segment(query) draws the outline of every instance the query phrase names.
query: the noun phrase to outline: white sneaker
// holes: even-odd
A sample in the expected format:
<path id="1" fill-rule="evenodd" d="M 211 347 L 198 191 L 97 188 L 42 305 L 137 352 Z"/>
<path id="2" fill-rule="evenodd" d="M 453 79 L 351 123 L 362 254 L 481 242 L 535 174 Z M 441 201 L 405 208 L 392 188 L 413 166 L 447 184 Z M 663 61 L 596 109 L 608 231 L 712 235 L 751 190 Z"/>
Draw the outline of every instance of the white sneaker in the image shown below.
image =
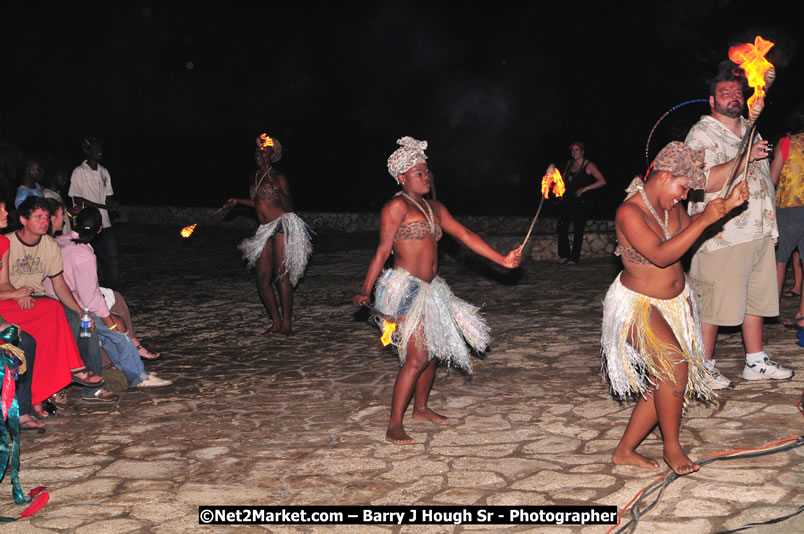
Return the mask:
<path id="1" fill-rule="evenodd" d="M 144 387 L 160 387 L 165 386 L 172 385 L 172 381 L 160 378 L 156 376 L 152 373 L 146 379 L 135 386 L 135 387 L 139 388 Z"/>
<path id="2" fill-rule="evenodd" d="M 765 356 L 764 360 L 750 365 L 747 361 L 741 376 L 746 380 L 764 380 L 771 379 L 778 380 L 790 378 L 794 375 L 793 370 L 779 365 Z"/>
<path id="3" fill-rule="evenodd" d="M 714 390 L 717 390 L 729 388 L 734 388 L 734 383 L 719 372 L 715 365 L 715 359 L 710 360 L 704 360 L 704 366 L 709 372 L 707 378 L 710 388 Z"/>

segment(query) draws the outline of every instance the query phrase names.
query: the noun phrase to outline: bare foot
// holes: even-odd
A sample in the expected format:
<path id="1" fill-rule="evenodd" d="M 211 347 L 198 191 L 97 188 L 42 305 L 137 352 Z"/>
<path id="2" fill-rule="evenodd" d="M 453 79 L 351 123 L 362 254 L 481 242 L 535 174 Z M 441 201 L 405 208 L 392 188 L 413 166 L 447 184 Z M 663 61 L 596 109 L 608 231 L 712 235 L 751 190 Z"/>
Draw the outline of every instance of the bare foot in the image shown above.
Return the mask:
<path id="1" fill-rule="evenodd" d="M 269 330 L 268 334 L 272 336 L 281 337 L 289 337 L 293 335 L 292 329 L 290 326 L 286 327 L 283 326 L 275 330 L 273 328 Z"/>
<path id="2" fill-rule="evenodd" d="M 397 445 L 403 445 L 412 444 L 416 443 L 415 440 L 408 435 L 401 426 L 397 427 L 393 427 L 389 426 L 386 435 L 385 439 L 390 442 Z"/>
<path id="3" fill-rule="evenodd" d="M 616 449 L 612 455 L 612 462 L 616 465 L 634 465 L 642 468 L 651 469 L 656 469 L 660 466 L 656 461 L 652 459 L 639 454 L 632 450 L 624 450 Z"/>
<path id="4" fill-rule="evenodd" d="M 685 475 L 699 470 L 700 466 L 689 459 L 680 447 L 674 447 L 669 449 L 665 447 L 663 454 L 664 460 L 671 469 L 678 475 Z"/>
<path id="5" fill-rule="evenodd" d="M 426 407 L 422 409 L 414 408 L 412 415 L 414 419 L 421 420 L 428 420 L 432 422 L 442 424 L 448 422 L 449 418 L 441 415 Z"/>
<path id="6" fill-rule="evenodd" d="M 266 331 L 266 335 L 271 336 L 280 329 L 280 325 L 281 326 L 279 322 L 274 322 L 270 328 Z"/>

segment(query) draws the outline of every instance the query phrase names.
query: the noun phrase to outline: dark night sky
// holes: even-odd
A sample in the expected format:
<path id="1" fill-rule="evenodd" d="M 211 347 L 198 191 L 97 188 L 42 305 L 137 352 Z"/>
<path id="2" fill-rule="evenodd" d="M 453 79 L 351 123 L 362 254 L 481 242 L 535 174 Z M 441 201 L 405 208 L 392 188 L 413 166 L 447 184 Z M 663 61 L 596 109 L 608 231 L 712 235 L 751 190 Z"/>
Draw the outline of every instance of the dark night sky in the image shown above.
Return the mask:
<path id="1" fill-rule="evenodd" d="M 769 56 L 779 72 L 758 128 L 769 139 L 785 133 L 785 118 L 801 101 L 802 69 L 794 18 L 764 3 L 751 14 L 743 1 L 705 0 L 631 9 L 612 7 L 615 3 L 554 3 L 565 7 L 545 7 L 544 3 L 497 2 L 487 3 L 380 1 L 353 4 L 300 2 L 256 8 L 178 6 L 137 8 L 0 8 L 3 24 L 0 40 L 5 58 L 0 117 L 0 144 L 42 156 L 53 155 L 72 167 L 81 162 L 80 140 L 89 134 L 105 139 L 105 165 L 110 169 L 118 200 L 124 203 L 218 206 L 229 196 L 244 196 L 253 162 L 254 137 L 264 131 L 281 139 L 286 150 L 280 166 L 289 175 L 298 210 L 375 211 L 396 189 L 384 166 L 397 138 L 407 134 L 430 142 L 428 153 L 441 198 L 453 212 L 528 215 L 534 211 L 539 179 L 550 161 L 563 166 L 571 140 L 581 139 L 611 185 L 601 197 L 601 215 L 610 215 L 631 175 L 645 170 L 644 149 L 650 128 L 665 111 L 686 100 L 707 97 L 707 82 L 733 43 L 752 41 L 756 33 L 777 43 Z M 651 157 L 668 141 L 681 135 L 709 106 L 693 103 L 671 114 L 658 128 L 651 144 Z"/>

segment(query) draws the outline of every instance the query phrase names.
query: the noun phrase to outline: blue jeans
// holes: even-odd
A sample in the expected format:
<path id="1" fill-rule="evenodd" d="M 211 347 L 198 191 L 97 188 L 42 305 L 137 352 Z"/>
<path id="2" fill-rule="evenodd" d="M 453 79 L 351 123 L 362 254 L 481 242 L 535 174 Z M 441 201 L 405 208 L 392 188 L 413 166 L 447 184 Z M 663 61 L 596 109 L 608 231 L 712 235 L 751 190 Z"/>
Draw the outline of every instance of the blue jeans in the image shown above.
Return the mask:
<path id="1" fill-rule="evenodd" d="M 149 377 L 149 373 L 144 368 L 138 350 L 129 337 L 122 333 L 109 329 L 97 315 L 91 314 L 95 322 L 95 330 L 103 348 L 116 368 L 120 370 L 127 378 L 129 387 L 134 387 Z"/>
<path id="2" fill-rule="evenodd" d="M 88 338 L 79 336 L 80 326 L 80 316 L 62 303 L 65 315 L 73 333 L 81 358 L 85 365 L 95 374 L 101 375 L 102 361 L 99 348 L 99 340 L 95 329 Z M 102 386 L 100 387 L 83 387 L 82 396 L 93 396 Z"/>
<path id="3" fill-rule="evenodd" d="M 776 251 L 776 263 L 787 263 L 796 247 L 801 253 L 804 248 L 804 207 L 798 205 L 797 207 L 781 208 L 776 208 L 776 213 L 779 235 L 778 245 Z"/>

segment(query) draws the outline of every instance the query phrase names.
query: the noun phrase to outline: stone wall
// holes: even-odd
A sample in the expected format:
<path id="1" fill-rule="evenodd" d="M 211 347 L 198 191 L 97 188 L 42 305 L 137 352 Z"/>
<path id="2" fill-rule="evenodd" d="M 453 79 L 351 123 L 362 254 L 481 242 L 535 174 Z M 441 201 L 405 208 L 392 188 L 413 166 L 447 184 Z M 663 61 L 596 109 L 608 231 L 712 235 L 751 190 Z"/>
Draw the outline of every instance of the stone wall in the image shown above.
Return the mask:
<path id="1" fill-rule="evenodd" d="M 115 221 L 120 223 L 147 224 L 182 227 L 197 223 L 201 226 L 213 225 L 226 228 L 249 230 L 255 229 L 258 225 L 252 211 L 230 210 L 218 211 L 214 208 L 159 206 L 122 206 L 118 212 Z M 455 216 L 460 222 L 481 235 L 490 245 L 499 250 L 508 250 L 519 245 L 527 232 L 531 219 L 526 217 L 502 216 Z M 319 237 L 335 233 L 347 233 L 377 232 L 379 227 L 379 213 L 301 212 L 298 213 Z M 582 250 L 584 257 L 604 257 L 612 254 L 616 245 L 613 220 L 592 220 L 587 223 Z M 535 260 L 548 260 L 557 259 L 556 220 L 551 218 L 537 220 L 527 246 L 527 253 Z"/>

